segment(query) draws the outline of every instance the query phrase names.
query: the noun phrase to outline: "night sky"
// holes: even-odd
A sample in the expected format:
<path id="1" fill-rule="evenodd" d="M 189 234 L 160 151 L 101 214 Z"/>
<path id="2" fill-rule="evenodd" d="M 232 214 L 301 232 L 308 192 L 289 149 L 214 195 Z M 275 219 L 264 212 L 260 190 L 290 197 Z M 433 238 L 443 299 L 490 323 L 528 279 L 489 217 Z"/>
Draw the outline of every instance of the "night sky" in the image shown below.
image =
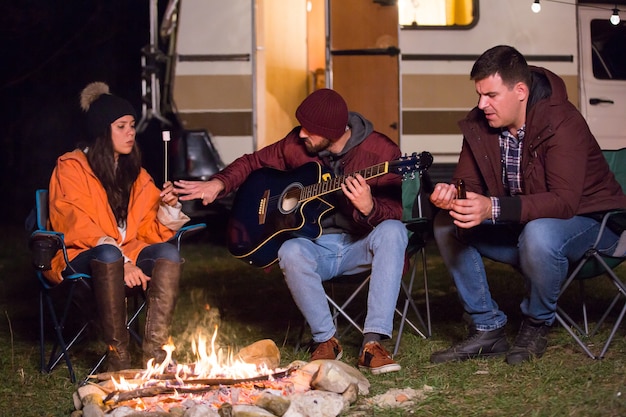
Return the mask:
<path id="1" fill-rule="evenodd" d="M 33 205 L 34 191 L 38 188 L 46 188 L 57 157 L 63 153 L 74 149 L 76 143 L 83 139 L 84 117 L 79 106 L 79 95 L 82 88 L 92 81 L 103 81 L 110 85 L 111 92 L 128 99 L 141 114 L 141 49 L 150 43 L 149 20 L 149 0 L 65 0 L 58 2 L 47 0 L 21 0 L 10 2 L 4 0 L 0 6 L 0 35 L 3 57 L 0 65 L 1 141 L 3 149 L 0 166 L 4 196 L 0 216 L 2 222 L 21 225 Z M 162 175 L 162 145 L 158 121 L 153 121 L 143 134 L 137 136 L 144 156 L 144 165 L 159 183 Z"/>

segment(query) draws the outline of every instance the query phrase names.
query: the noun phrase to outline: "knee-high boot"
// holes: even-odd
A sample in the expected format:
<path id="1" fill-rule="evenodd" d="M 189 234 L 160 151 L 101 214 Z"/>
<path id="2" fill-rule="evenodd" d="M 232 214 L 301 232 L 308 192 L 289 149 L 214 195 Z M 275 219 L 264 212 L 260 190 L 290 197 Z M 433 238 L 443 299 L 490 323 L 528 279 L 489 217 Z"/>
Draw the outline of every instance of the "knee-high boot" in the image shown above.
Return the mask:
<path id="1" fill-rule="evenodd" d="M 107 370 L 111 372 L 131 368 L 131 358 L 129 350 L 129 334 L 126 327 L 126 306 L 123 258 L 111 263 L 104 263 L 93 259 L 90 264 L 92 272 L 94 294 L 102 328 L 103 338 L 108 347 L 107 364 Z"/>
<path id="2" fill-rule="evenodd" d="M 155 263 L 147 293 L 147 308 L 145 330 L 142 349 L 143 351 L 144 365 L 150 358 L 155 358 L 156 363 L 161 363 L 165 358 L 166 353 L 161 347 L 167 343 L 169 332 L 169 327 L 171 323 L 179 290 L 179 283 L 182 271 L 182 262 L 180 263 L 164 259 L 157 259 Z"/>

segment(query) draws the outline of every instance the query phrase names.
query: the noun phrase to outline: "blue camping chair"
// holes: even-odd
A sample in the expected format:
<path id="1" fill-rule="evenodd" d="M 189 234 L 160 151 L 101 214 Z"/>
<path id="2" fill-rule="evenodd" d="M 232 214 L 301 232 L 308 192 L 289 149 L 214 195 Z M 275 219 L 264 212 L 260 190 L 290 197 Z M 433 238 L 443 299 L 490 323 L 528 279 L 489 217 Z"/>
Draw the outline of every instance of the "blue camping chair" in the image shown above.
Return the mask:
<path id="1" fill-rule="evenodd" d="M 71 381 L 76 383 L 76 378 L 69 352 L 72 347 L 85 336 L 92 320 L 79 309 L 79 302 L 82 295 L 91 293 L 91 275 L 74 272 L 69 275 L 60 284 L 53 284 L 45 278 L 43 271 L 50 269 L 50 260 L 60 249 L 63 253 L 66 264 L 69 264 L 63 233 L 50 230 L 48 218 L 48 189 L 36 190 L 35 201 L 36 226 L 29 239 L 29 244 L 33 257 L 33 263 L 39 285 L 39 328 L 40 350 L 40 371 L 49 374 L 63 359 L 67 367 Z M 133 340 L 141 344 L 142 337 L 137 325 L 139 317 L 146 305 L 145 294 L 139 289 L 129 289 L 127 293 L 127 301 L 129 309 L 126 326 Z M 182 238 L 189 233 L 201 230 L 207 226 L 203 223 L 182 227 L 169 242 L 175 243 L 180 252 Z M 54 341 L 50 352 L 46 355 L 46 321 L 53 327 Z M 106 358 L 106 351 L 87 375 L 95 374 Z M 79 321 L 78 326 L 70 326 L 70 321 Z M 60 304 L 54 301 L 61 300 Z"/>

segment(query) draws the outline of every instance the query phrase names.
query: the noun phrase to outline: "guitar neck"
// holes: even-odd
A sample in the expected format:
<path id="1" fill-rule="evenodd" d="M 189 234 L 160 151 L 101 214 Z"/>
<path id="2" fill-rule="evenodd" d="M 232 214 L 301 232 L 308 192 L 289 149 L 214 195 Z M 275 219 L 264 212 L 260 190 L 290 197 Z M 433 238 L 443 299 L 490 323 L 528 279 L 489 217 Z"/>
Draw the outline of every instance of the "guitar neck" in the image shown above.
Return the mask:
<path id="1" fill-rule="evenodd" d="M 312 185 L 306 186 L 301 190 L 300 201 L 304 201 L 339 190 L 342 184 L 349 175 L 353 177 L 358 174 L 359 174 L 367 180 L 379 176 L 383 175 L 389 172 L 389 162 L 384 162 L 347 175 L 338 176 Z"/>

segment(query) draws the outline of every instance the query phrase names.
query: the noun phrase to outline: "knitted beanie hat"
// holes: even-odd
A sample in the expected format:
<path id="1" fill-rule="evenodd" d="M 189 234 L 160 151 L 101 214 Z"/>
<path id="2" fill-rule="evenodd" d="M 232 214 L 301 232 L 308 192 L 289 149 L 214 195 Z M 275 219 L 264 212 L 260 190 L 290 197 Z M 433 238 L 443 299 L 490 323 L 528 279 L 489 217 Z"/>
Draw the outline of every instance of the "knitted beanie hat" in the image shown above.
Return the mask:
<path id="1" fill-rule="evenodd" d="M 81 93 L 80 100 L 81 108 L 87 113 L 87 128 L 92 139 L 104 134 L 108 126 L 120 117 L 127 115 L 131 115 L 136 118 L 136 112 L 132 105 L 125 99 L 110 94 L 108 84 L 101 82 L 93 82 L 86 86 Z"/>
<path id="2" fill-rule="evenodd" d="M 345 101 L 338 93 L 333 90 L 324 88 L 315 91 L 304 100 L 297 109 L 295 114 L 302 127 L 312 134 L 316 134 L 331 140 L 337 140 L 344 134 L 348 121 L 348 109 Z"/>

